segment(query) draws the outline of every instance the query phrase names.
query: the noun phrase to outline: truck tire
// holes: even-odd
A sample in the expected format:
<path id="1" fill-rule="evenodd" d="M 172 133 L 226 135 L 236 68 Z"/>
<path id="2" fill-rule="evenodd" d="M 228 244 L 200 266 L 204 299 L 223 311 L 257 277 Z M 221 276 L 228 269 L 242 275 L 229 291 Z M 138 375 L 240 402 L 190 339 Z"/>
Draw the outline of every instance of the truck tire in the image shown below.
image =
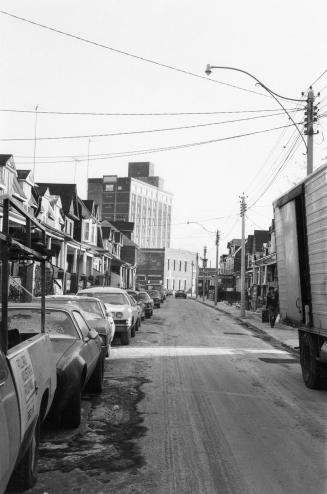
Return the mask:
<path id="1" fill-rule="evenodd" d="M 318 338 L 314 335 L 309 333 L 303 332 L 300 336 L 300 359 L 303 379 L 306 386 L 311 389 L 317 389 L 321 387 L 320 365 L 318 359 L 319 351 L 318 342 Z"/>
<path id="2" fill-rule="evenodd" d="M 86 387 L 86 391 L 90 393 L 94 393 L 98 394 L 102 393 L 103 388 L 104 370 L 104 363 L 102 357 L 101 355 L 96 366 L 88 382 Z"/>
<path id="3" fill-rule="evenodd" d="M 81 419 L 81 389 L 77 389 L 73 394 L 66 407 L 62 414 L 62 423 L 65 427 L 72 428 L 76 428 L 80 425 Z"/>
<path id="4" fill-rule="evenodd" d="M 9 485 L 10 489 L 14 489 L 18 491 L 22 491 L 30 488 L 36 483 L 37 477 L 38 452 L 39 448 L 40 436 L 40 417 L 39 417 L 36 424 L 30 444 L 23 457 L 18 464 L 15 469 L 11 480 Z"/>
<path id="5" fill-rule="evenodd" d="M 130 344 L 130 340 L 128 330 L 125 330 L 127 331 L 120 335 L 121 343 L 123 345 L 128 345 Z"/>

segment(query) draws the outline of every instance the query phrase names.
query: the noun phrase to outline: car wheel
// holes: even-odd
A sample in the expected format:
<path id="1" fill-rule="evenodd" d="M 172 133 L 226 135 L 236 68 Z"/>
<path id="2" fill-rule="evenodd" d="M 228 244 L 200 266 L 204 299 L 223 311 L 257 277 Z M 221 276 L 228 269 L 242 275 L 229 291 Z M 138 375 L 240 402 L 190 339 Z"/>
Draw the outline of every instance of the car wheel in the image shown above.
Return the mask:
<path id="1" fill-rule="evenodd" d="M 99 394 L 102 393 L 103 388 L 104 370 L 104 363 L 102 357 L 100 357 L 91 377 L 86 387 L 86 391 L 90 393 L 95 393 Z"/>
<path id="2" fill-rule="evenodd" d="M 9 485 L 10 489 L 21 490 L 25 490 L 31 488 L 35 483 L 37 479 L 37 472 L 38 456 L 40 437 L 40 418 L 38 418 L 30 444 L 28 448 L 20 462 L 15 469 L 11 480 Z"/>
<path id="3" fill-rule="evenodd" d="M 320 373 L 321 369 L 317 358 L 318 356 L 318 348 L 317 339 L 316 335 L 313 335 L 308 333 L 304 333 L 300 338 L 300 360 L 302 371 L 303 380 L 306 386 L 311 389 L 319 389 L 321 385 L 321 377 Z"/>
<path id="4" fill-rule="evenodd" d="M 129 345 L 130 344 L 130 340 L 128 330 L 126 330 L 126 332 L 120 335 L 121 343 L 121 344 L 125 345 Z"/>
<path id="5" fill-rule="evenodd" d="M 136 322 L 131 328 L 131 336 L 132 338 L 135 337 L 136 329 Z"/>
<path id="6" fill-rule="evenodd" d="M 69 428 L 76 428 L 80 425 L 81 419 L 81 389 L 79 388 L 74 392 L 65 409 L 62 414 L 62 421 L 63 425 Z"/>

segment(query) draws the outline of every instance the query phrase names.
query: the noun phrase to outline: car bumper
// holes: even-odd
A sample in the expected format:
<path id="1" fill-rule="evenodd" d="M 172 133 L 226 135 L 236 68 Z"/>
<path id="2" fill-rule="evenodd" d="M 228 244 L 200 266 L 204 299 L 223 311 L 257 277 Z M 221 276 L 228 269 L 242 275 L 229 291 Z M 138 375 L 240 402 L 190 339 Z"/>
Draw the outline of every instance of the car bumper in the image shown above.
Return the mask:
<path id="1" fill-rule="evenodd" d="M 123 334 L 125 334 L 130 329 L 130 325 L 126 323 L 121 323 L 115 322 L 115 335 L 117 336 Z"/>

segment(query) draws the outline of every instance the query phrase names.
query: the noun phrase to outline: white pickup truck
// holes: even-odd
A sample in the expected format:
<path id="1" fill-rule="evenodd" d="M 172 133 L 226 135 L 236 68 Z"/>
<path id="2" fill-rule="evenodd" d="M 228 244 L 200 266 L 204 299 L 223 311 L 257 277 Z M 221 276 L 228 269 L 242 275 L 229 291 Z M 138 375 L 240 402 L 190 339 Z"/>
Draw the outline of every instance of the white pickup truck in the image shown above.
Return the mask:
<path id="1" fill-rule="evenodd" d="M 0 348 L 0 436 L 1 440 L 0 455 L 0 493 L 4 492 L 10 478 L 13 485 L 22 489 L 31 487 L 36 480 L 39 436 L 40 432 L 40 425 L 46 416 L 50 408 L 56 387 L 56 367 L 48 334 L 40 334 L 18 344 L 9 349 L 6 356 Z"/>
<path id="2" fill-rule="evenodd" d="M 13 210 L 26 220 L 26 232 L 30 231 L 32 222 L 34 228 L 39 228 L 45 241 L 45 232 L 39 223 L 11 197 L 2 195 L 0 207 L 3 216 L 2 231 L 0 235 L 0 271 L 1 275 L 0 296 L 1 305 L 0 316 L 0 494 L 4 492 L 8 486 L 22 490 L 29 488 L 35 483 L 36 479 L 40 425 L 45 418 L 51 406 L 57 383 L 55 361 L 49 335 L 43 332 L 25 340 L 16 328 L 8 329 L 8 283 L 10 262 L 14 262 L 18 252 L 21 260 L 26 253 L 28 258 L 40 263 L 44 275 L 46 255 L 34 250 L 29 239 L 24 243 L 16 241 L 9 233 L 9 220 Z M 43 315 L 41 319 L 41 325 L 44 329 L 45 304 L 43 299 Z"/>

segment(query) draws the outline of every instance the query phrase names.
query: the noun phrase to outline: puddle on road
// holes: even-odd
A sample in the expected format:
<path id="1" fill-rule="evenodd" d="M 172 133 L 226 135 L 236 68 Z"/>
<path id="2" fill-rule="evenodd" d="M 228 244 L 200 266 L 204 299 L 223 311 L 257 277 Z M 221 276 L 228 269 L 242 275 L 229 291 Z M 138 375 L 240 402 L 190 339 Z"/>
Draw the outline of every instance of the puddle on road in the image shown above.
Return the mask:
<path id="1" fill-rule="evenodd" d="M 145 396 L 141 389 L 142 385 L 149 382 L 146 378 L 133 377 L 119 377 L 107 379 L 104 388 L 103 394 L 99 396 L 85 396 L 84 404 L 90 402 L 86 426 L 84 430 L 80 430 L 74 435 L 67 431 L 68 438 L 55 439 L 56 431 L 48 431 L 43 434 L 40 446 L 39 473 L 57 470 L 64 472 L 69 472 L 77 468 L 102 481 L 110 481 L 109 476 L 111 472 L 122 471 L 126 469 L 136 469 L 144 465 L 144 459 L 141 454 L 137 441 L 146 434 L 146 428 L 143 424 L 143 416 L 137 411 L 137 405 Z"/>

